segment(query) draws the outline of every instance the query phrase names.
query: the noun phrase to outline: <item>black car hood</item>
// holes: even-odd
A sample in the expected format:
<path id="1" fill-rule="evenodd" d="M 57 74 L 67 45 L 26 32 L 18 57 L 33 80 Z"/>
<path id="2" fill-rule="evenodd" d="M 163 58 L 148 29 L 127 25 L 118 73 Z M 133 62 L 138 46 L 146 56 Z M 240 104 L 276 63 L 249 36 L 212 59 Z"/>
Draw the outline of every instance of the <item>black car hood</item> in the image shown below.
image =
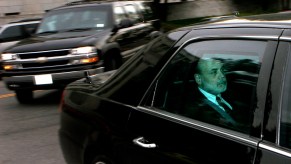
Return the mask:
<path id="1" fill-rule="evenodd" d="M 58 33 L 46 35 L 36 35 L 29 38 L 23 40 L 6 50 L 6 52 L 17 53 L 43 51 L 62 49 L 67 49 L 82 46 L 95 45 L 96 41 L 103 37 L 111 31 L 107 30 L 102 31 L 97 31 L 75 32 L 68 32 Z"/>

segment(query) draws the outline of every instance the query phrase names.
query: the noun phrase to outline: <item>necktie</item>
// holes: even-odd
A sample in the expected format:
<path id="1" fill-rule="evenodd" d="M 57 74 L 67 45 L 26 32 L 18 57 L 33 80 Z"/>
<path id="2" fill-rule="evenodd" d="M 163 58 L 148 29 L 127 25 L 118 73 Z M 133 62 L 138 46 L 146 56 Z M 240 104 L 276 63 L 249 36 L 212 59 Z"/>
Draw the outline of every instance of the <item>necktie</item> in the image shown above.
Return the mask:
<path id="1" fill-rule="evenodd" d="M 225 104 L 223 100 L 222 100 L 220 96 L 216 96 L 216 100 L 221 107 L 226 111 L 224 112 L 230 113 L 231 111 L 232 110 L 228 107 L 229 106 Z"/>
<path id="2" fill-rule="evenodd" d="M 223 106 L 223 108 L 225 112 L 220 113 L 227 121 L 233 125 L 237 124 L 236 123 L 233 119 L 230 112 L 231 112 L 231 110 L 228 105 L 225 104 L 225 103 L 220 96 L 217 96 L 216 99 L 218 103 L 222 108 Z"/>

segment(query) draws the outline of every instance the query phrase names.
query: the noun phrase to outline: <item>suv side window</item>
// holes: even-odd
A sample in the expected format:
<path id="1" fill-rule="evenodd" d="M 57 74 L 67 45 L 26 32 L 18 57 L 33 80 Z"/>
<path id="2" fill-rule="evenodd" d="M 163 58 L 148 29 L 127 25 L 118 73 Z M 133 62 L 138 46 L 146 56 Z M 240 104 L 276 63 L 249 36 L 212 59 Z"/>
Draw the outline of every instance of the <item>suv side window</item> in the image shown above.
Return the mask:
<path id="1" fill-rule="evenodd" d="M 282 110 L 280 116 L 280 142 L 279 142 L 281 147 L 282 146 L 291 149 L 291 94 L 290 96 L 291 90 L 291 67 L 291 63 L 290 52 L 291 44 L 289 43 L 285 43 L 284 51 L 290 51 L 285 53 L 287 54 L 288 53 L 287 65 L 285 69 L 286 71 L 286 76 L 284 80 L 283 96 L 282 97 L 283 101 Z"/>
<path id="2" fill-rule="evenodd" d="M 126 19 L 126 15 L 125 12 L 122 7 L 119 6 L 115 7 L 114 8 L 115 22 L 118 26 L 120 24 L 122 20 Z"/>
<path id="3" fill-rule="evenodd" d="M 138 14 L 137 10 L 134 5 L 125 5 L 124 7 L 126 12 L 128 15 L 130 19 L 134 21 L 134 23 L 137 23 L 141 21 L 140 18 L 139 14 Z"/>
<path id="4" fill-rule="evenodd" d="M 146 20 L 150 20 L 154 19 L 154 15 L 150 6 L 146 3 L 138 3 L 138 6 L 140 11 L 144 18 L 142 19 Z"/>
<path id="5" fill-rule="evenodd" d="M 260 68 L 263 55 L 265 51 L 267 42 L 250 40 L 211 40 L 207 41 L 195 42 L 188 44 L 179 50 L 179 51 L 171 60 L 161 74 L 156 84 L 156 88 L 154 98 L 149 102 L 153 107 L 165 110 L 169 112 L 188 117 L 196 120 L 242 132 L 249 133 L 250 128 L 253 116 L 253 111 L 256 105 L 256 87 Z"/>

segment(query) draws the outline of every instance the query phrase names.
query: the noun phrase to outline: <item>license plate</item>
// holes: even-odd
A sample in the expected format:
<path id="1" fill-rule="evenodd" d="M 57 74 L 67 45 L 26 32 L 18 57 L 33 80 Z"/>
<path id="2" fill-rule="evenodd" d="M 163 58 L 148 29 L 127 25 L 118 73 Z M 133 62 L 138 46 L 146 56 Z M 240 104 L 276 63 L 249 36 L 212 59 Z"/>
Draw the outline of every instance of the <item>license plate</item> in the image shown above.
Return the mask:
<path id="1" fill-rule="evenodd" d="M 47 74 L 45 75 L 38 75 L 34 76 L 34 81 L 36 85 L 51 84 L 53 84 L 53 82 L 51 74 Z"/>

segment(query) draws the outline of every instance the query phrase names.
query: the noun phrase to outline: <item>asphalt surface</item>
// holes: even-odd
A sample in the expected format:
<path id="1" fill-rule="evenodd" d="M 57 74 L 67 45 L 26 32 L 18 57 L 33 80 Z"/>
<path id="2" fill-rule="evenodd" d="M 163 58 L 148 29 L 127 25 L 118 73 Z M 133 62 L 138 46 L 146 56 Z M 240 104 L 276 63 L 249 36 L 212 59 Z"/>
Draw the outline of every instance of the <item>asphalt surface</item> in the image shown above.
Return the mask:
<path id="1" fill-rule="evenodd" d="M 32 104 L 24 105 L 19 104 L 16 100 L 15 95 L 13 92 L 6 89 L 2 81 L 0 81 L 0 164 L 39 164 L 65 164 L 58 139 L 59 119 L 59 115 L 58 108 L 61 92 L 55 90 L 51 91 L 35 91 L 35 100 Z"/>

